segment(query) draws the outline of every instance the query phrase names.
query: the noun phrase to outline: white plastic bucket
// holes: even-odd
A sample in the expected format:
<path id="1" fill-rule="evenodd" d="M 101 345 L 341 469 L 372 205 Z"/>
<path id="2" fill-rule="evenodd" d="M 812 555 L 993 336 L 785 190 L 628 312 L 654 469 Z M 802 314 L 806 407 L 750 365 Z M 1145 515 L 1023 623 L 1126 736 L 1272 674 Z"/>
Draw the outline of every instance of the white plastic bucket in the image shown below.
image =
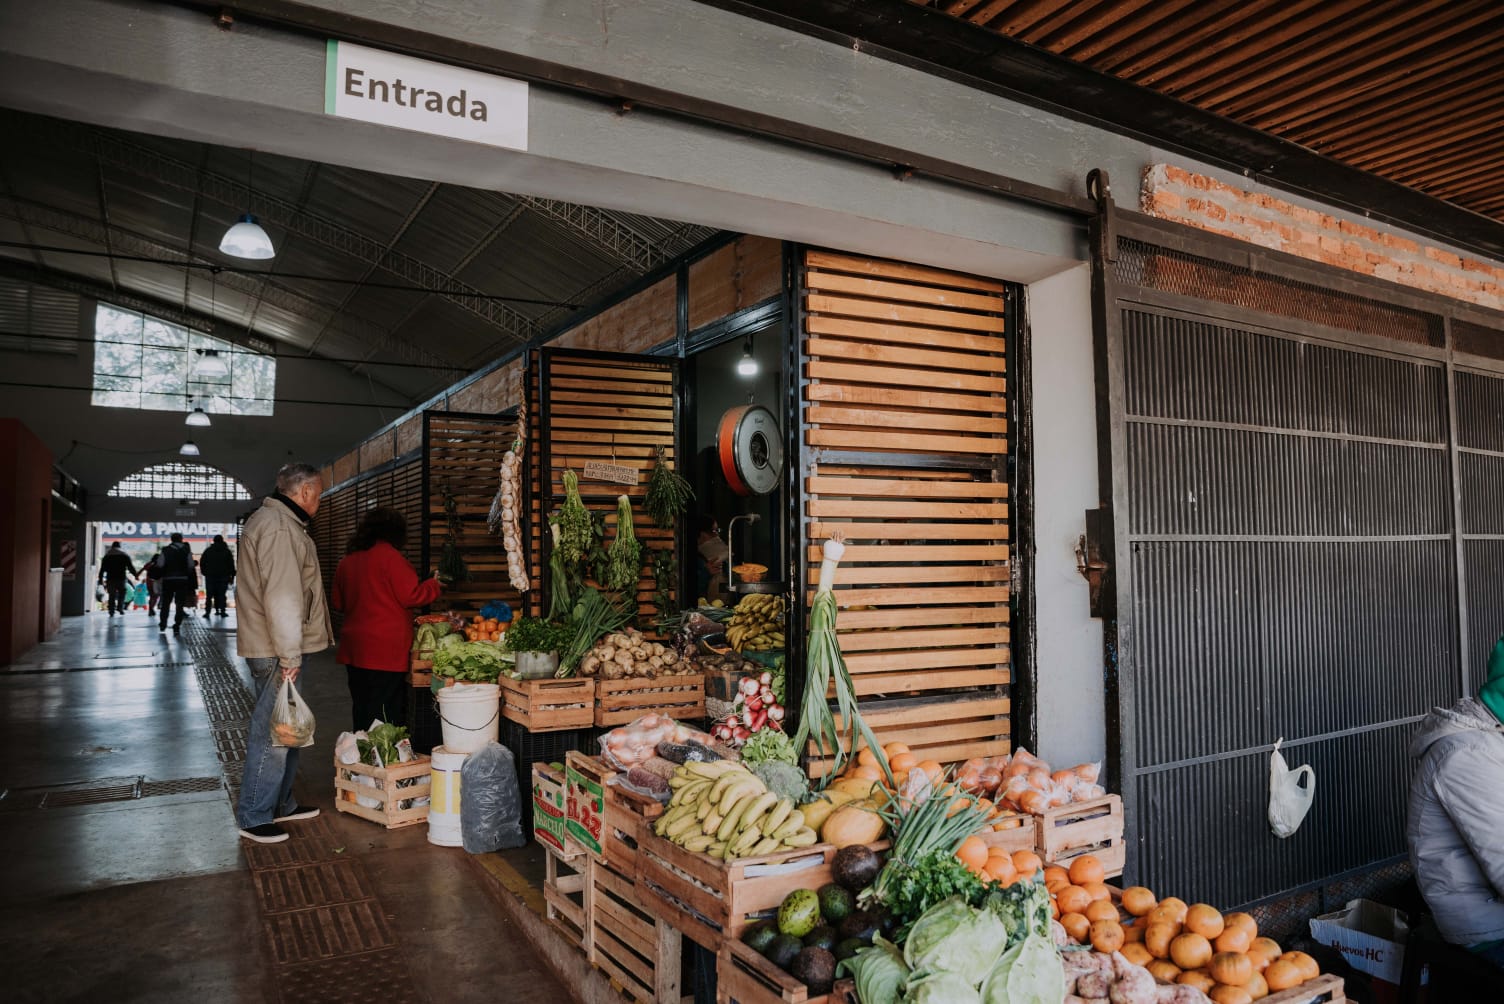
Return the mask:
<path id="1" fill-rule="evenodd" d="M 431 782 L 428 841 L 436 845 L 453 847 L 462 845 L 461 814 L 461 769 L 469 754 L 458 753 L 441 746 L 431 751 Z"/>
<path id="2" fill-rule="evenodd" d="M 499 737 L 500 687 L 495 684 L 467 684 L 441 689 L 436 696 L 442 731 L 443 747 L 451 752 L 468 754 L 479 751 Z"/>

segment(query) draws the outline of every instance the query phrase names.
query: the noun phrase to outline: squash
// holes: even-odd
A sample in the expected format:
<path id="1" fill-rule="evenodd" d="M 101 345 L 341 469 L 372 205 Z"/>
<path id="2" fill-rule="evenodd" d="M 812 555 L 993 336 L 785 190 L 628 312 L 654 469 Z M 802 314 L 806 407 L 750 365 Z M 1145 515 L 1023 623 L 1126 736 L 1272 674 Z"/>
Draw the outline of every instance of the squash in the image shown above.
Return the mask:
<path id="1" fill-rule="evenodd" d="M 866 799 L 871 797 L 875 789 L 881 785 L 877 780 L 865 778 L 847 777 L 836 781 L 829 786 L 826 793 L 837 791 L 847 793 L 857 799 Z"/>
<path id="2" fill-rule="evenodd" d="M 886 824 L 870 802 L 852 802 L 836 809 L 825 821 L 820 830 L 821 840 L 840 848 L 858 844 L 871 844 L 881 839 L 885 831 Z"/>
<path id="3" fill-rule="evenodd" d="M 824 823 L 834 811 L 845 804 L 857 800 L 849 792 L 829 791 L 800 806 L 800 810 L 804 816 L 806 825 L 817 833 L 821 831 Z"/>

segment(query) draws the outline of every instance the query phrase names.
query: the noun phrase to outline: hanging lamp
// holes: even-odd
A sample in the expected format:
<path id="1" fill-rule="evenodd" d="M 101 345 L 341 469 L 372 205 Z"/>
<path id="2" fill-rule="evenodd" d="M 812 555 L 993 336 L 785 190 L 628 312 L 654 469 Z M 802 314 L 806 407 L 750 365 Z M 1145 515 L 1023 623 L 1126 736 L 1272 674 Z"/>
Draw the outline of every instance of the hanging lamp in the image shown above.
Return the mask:
<path id="1" fill-rule="evenodd" d="M 180 456 L 195 457 L 200 456 L 201 452 L 198 446 L 190 438 L 183 443 L 178 452 Z"/>
<path id="2" fill-rule="evenodd" d="M 275 251 L 270 237 L 254 215 L 248 211 L 226 231 L 219 245 L 221 253 L 234 257 L 251 260 L 266 260 L 274 257 Z M 253 197 L 253 179 L 254 151 L 248 151 L 248 200 Z"/>
<path id="3" fill-rule="evenodd" d="M 197 349 L 199 359 L 194 368 L 193 375 L 201 379 L 218 379 L 229 375 L 229 369 L 218 351 L 213 349 Z"/>
<path id="4" fill-rule="evenodd" d="M 753 354 L 751 335 L 745 339 L 743 356 L 737 361 L 736 370 L 741 377 L 749 378 L 757 375 L 760 367 Z"/>
<path id="5" fill-rule="evenodd" d="M 196 406 L 185 416 L 185 425 L 192 427 L 210 427 L 212 423 L 210 417 L 201 406 Z"/>

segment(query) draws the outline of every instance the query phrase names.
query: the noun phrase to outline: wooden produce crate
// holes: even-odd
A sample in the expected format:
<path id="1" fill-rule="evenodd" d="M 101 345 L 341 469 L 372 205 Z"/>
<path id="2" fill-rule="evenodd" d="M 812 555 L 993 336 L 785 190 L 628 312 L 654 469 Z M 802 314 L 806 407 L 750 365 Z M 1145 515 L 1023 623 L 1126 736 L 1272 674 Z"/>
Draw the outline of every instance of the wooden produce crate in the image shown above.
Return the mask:
<path id="1" fill-rule="evenodd" d="M 592 860 L 578 850 L 572 855 L 560 854 L 551 847 L 545 846 L 545 868 L 544 895 L 547 920 L 574 946 L 589 956 L 592 934 L 590 919 L 591 893 L 590 889 Z"/>
<path id="2" fill-rule="evenodd" d="M 596 757 L 572 750 L 565 753 L 566 833 L 570 841 L 598 860 L 604 860 L 604 849 L 608 839 L 605 822 L 607 786 L 616 771 Z"/>
<path id="3" fill-rule="evenodd" d="M 1261 1004 L 1343 1004 L 1349 999 L 1345 996 L 1343 979 L 1334 975 L 1323 974 L 1314 979 L 1280 992 L 1271 994 L 1262 999 Z"/>
<path id="4" fill-rule="evenodd" d="M 1044 863 L 1068 865 L 1073 858 L 1088 854 L 1094 855 L 1101 862 L 1107 877 L 1121 875 L 1126 859 L 1122 805 L 1120 795 L 1110 794 L 1104 797 L 1048 810 L 1037 818 L 1037 849 Z"/>
<path id="5" fill-rule="evenodd" d="M 429 756 L 417 756 L 411 761 L 382 768 L 362 763 L 346 764 L 335 758 L 336 809 L 380 824 L 388 828 L 397 828 L 423 822 L 429 815 L 429 805 L 399 808 L 400 802 L 429 796 L 431 791 L 431 768 Z M 378 808 L 358 804 L 357 796 L 380 800 Z M 356 776 L 372 777 L 376 783 L 374 787 L 355 781 Z M 398 788 L 398 782 L 415 778 L 417 783 Z"/>
<path id="6" fill-rule="evenodd" d="M 704 854 L 689 852 L 645 828 L 639 841 L 637 860 L 643 902 L 657 915 L 703 947 L 718 952 L 724 939 L 738 939 L 749 923 L 748 915 L 777 908 L 789 892 L 801 888 L 816 889 L 832 880 L 830 865 L 837 849 L 827 843 L 780 851 L 766 856 L 723 861 Z M 796 863 L 808 864 L 797 870 L 763 875 L 764 866 Z"/>
<path id="7" fill-rule="evenodd" d="M 638 866 L 637 854 L 643 832 L 650 831 L 651 824 L 666 811 L 666 806 L 654 798 L 625 788 L 619 784 L 607 784 L 605 791 L 605 809 L 603 853 L 605 860 L 615 869 L 636 878 Z"/>
<path id="8" fill-rule="evenodd" d="M 989 847 L 1000 847 L 1011 853 L 1020 850 L 1037 850 L 1037 822 L 1031 815 L 1009 812 L 995 821 L 979 835 Z"/>
<path id="9" fill-rule="evenodd" d="M 572 859 L 583 853 L 583 848 L 569 838 L 567 831 L 567 803 L 565 791 L 565 772 L 554 768 L 547 763 L 537 762 L 532 765 L 532 798 L 533 834 L 536 841 L 548 850 L 566 859 Z"/>
<path id="10" fill-rule="evenodd" d="M 846 1000 L 845 987 L 838 985 L 828 994 L 812 995 L 807 986 L 737 939 L 726 939 L 718 955 L 717 968 L 717 1004 L 836 1004 Z"/>
<path id="11" fill-rule="evenodd" d="M 428 687 L 431 682 L 433 663 L 431 659 L 422 659 L 414 657 L 410 660 L 409 681 L 410 685 L 416 687 Z"/>
<path id="12" fill-rule="evenodd" d="M 683 720 L 696 720 L 705 718 L 705 679 L 703 675 L 684 675 L 641 679 L 596 679 L 594 725 L 601 727 L 612 727 L 629 723 L 646 714 L 655 713 Z"/>
<path id="13" fill-rule="evenodd" d="M 590 934 L 588 957 L 592 964 L 603 971 L 631 997 L 637 1001 L 679 1004 L 682 969 L 682 939 L 677 930 L 645 909 L 640 889 L 632 878 L 617 871 L 605 862 L 587 859 L 590 877 L 587 912 Z"/>
<path id="14" fill-rule="evenodd" d="M 590 727 L 594 720 L 595 680 L 580 678 L 517 680 L 503 676 L 500 681 L 503 717 L 519 724 L 531 732 L 548 732 Z"/>

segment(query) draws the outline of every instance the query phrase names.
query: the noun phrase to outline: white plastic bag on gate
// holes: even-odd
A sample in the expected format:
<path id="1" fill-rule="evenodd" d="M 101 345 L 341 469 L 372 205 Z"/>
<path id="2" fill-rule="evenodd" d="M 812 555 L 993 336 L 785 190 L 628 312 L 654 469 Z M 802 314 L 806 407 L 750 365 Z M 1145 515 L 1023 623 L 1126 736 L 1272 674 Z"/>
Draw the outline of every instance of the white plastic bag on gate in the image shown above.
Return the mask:
<path id="1" fill-rule="evenodd" d="M 1288 838 L 1296 832 L 1312 805 L 1316 781 L 1314 770 L 1310 765 L 1304 765 L 1292 771 L 1279 751 L 1282 736 L 1275 744 L 1270 763 L 1270 793 L 1268 817 L 1273 834 L 1281 838 Z M 1303 787 L 1300 782 L 1303 776 L 1307 781 Z"/>

